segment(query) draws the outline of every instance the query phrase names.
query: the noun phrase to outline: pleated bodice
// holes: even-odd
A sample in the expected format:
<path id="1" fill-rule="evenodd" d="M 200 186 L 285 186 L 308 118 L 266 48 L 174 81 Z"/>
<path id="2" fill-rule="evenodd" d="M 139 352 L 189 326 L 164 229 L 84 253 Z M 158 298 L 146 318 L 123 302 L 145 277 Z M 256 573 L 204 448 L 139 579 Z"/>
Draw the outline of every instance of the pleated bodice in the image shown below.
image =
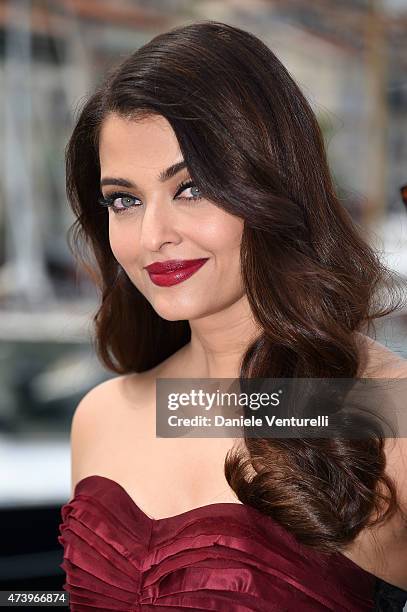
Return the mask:
<path id="1" fill-rule="evenodd" d="M 270 517 L 250 506 L 231 502 L 209 504 L 168 518 L 154 519 L 144 513 L 119 483 L 104 476 L 90 475 L 77 482 L 73 498 L 61 508 L 62 521 L 58 540 L 64 549 L 64 558 L 61 565 L 67 577 L 63 587 L 70 595 L 70 609 L 74 611 L 116 610 L 134 612 L 187 610 L 280 612 L 284 610 L 305 612 L 332 611 L 362 612 L 373 609 L 373 596 L 375 577 L 341 554 L 323 554 L 304 546 Z"/>

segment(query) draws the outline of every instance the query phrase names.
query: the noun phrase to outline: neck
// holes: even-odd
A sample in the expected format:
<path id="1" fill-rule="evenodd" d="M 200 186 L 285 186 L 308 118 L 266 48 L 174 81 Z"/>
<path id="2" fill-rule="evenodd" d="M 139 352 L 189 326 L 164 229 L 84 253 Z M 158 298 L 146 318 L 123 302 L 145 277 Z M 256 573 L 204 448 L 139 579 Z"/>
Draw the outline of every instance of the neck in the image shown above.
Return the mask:
<path id="1" fill-rule="evenodd" d="M 235 378 L 239 377 L 241 359 L 248 347 L 260 333 L 260 328 L 255 322 L 245 295 L 227 308 L 222 311 L 198 320 L 190 320 L 191 334 L 191 340 L 185 348 L 185 356 L 189 371 L 195 372 L 192 376 L 206 378 Z"/>

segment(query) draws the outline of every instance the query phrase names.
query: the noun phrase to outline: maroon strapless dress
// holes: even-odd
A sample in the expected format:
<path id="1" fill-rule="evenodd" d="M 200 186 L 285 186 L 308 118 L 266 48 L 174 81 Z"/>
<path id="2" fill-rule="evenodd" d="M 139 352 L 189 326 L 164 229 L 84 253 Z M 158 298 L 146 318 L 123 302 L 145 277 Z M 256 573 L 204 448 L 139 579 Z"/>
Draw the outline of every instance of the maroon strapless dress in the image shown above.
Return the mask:
<path id="1" fill-rule="evenodd" d="M 65 551 L 61 565 L 67 577 L 63 587 L 70 595 L 70 609 L 75 611 L 117 610 L 131 612 L 192 610 L 197 611 L 215 610 L 219 612 L 265 612 L 372 611 L 373 607 L 375 577 L 341 554 L 323 554 L 304 546 L 270 517 L 250 506 L 231 502 L 215 503 L 190 510 L 176 516 L 153 520 L 140 509 L 121 485 L 107 477 L 92 474 L 78 482 L 72 499 L 62 506 L 59 542 Z"/>

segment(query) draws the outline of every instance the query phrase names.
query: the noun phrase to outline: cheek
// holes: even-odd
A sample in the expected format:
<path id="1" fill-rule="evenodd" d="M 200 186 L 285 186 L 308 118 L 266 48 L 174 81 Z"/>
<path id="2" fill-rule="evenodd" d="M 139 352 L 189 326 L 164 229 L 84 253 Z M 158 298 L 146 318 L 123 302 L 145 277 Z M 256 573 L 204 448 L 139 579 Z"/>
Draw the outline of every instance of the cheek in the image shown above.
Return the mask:
<path id="1" fill-rule="evenodd" d="M 195 223 L 194 227 L 194 231 L 201 236 L 201 242 L 203 239 L 211 250 L 220 252 L 230 249 L 235 249 L 240 246 L 244 227 L 244 222 L 243 220 L 215 207 L 213 208 L 205 219 L 201 219 L 199 223 Z"/>
<path id="2" fill-rule="evenodd" d="M 243 223 L 238 220 L 227 218 L 222 216 L 212 227 L 207 226 L 202 228 L 201 237 L 201 243 L 206 251 L 213 254 L 214 258 L 213 264 L 215 273 L 212 279 L 212 286 L 214 290 L 212 295 L 216 295 L 220 298 L 227 296 L 234 299 L 237 294 L 241 294 L 243 287 L 241 272 L 240 254 L 243 231 Z"/>
<path id="3" fill-rule="evenodd" d="M 226 258 L 229 256 L 235 258 L 239 252 L 243 233 L 243 222 L 237 219 L 223 218 L 222 217 L 216 225 L 209 229 L 207 236 L 209 245 L 211 243 L 213 247 L 213 251 Z"/>
<path id="4" fill-rule="evenodd" d="M 109 240 L 111 249 L 117 261 L 124 267 L 133 260 L 137 254 L 136 247 L 138 242 L 133 232 L 129 231 L 129 228 L 123 224 L 117 223 L 114 219 L 109 222 Z"/>
<path id="5" fill-rule="evenodd" d="M 222 228 L 220 230 L 218 235 L 219 239 L 218 250 L 219 257 L 222 273 L 227 272 L 230 279 L 230 288 L 234 288 L 238 285 L 240 291 L 242 287 L 240 254 L 244 225 L 243 220 L 228 217 Z"/>

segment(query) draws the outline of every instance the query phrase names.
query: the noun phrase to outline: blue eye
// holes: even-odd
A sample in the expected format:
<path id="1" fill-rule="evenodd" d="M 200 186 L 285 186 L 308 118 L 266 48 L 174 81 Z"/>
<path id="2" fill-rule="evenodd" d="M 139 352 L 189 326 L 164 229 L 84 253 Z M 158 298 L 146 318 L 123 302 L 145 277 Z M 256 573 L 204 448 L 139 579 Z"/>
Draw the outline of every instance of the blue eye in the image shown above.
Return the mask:
<path id="1" fill-rule="evenodd" d="M 178 187 L 178 189 L 176 195 L 181 192 L 188 188 L 193 188 L 199 191 L 199 190 L 196 186 L 191 180 L 189 180 L 182 182 Z M 202 198 L 204 196 L 200 195 L 196 195 L 192 198 L 179 197 L 178 199 L 193 200 L 197 200 Z"/>
<path id="2" fill-rule="evenodd" d="M 100 205 L 112 208 L 112 209 L 116 214 L 124 211 L 135 206 L 132 200 L 137 200 L 137 197 L 124 193 L 116 192 L 106 197 L 101 197 L 98 201 Z M 115 205 L 116 200 L 119 200 L 121 205 L 119 206 Z"/>
<path id="3" fill-rule="evenodd" d="M 98 200 L 98 204 L 112 209 L 115 214 L 121 214 L 133 208 L 136 208 L 140 205 L 133 203 L 136 201 L 141 202 L 136 196 L 123 192 L 115 192 L 105 197 L 101 196 Z M 175 199 L 196 201 L 202 198 L 203 196 L 199 194 L 199 190 L 191 180 L 186 180 L 178 185 L 176 193 L 174 197 Z M 193 194 L 193 197 L 181 197 L 177 195 L 188 188 L 193 188 L 198 191 L 198 194 Z M 117 199 L 119 201 L 119 205 L 115 204 Z"/>
<path id="4" fill-rule="evenodd" d="M 112 208 L 115 214 L 121 213 L 127 210 L 127 209 L 135 207 L 134 200 L 139 200 L 136 197 L 126 193 L 119 192 L 115 192 L 105 197 L 101 197 L 97 200 L 100 205 Z M 115 204 L 116 200 L 120 200 L 121 207 Z"/>

